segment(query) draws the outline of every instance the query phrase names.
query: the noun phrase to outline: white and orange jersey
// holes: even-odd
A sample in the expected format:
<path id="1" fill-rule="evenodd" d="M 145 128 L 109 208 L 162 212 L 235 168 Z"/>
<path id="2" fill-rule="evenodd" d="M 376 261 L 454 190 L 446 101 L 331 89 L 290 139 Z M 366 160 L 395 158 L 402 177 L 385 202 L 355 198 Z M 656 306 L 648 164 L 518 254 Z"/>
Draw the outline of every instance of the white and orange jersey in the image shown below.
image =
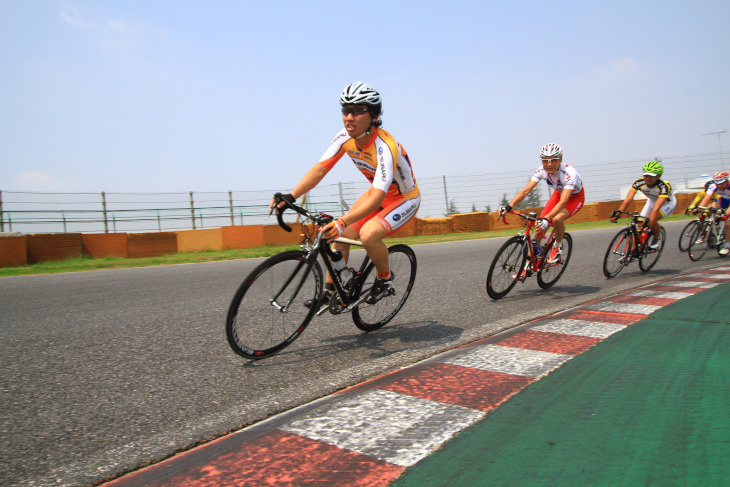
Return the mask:
<path id="1" fill-rule="evenodd" d="M 583 186 L 582 180 L 579 174 L 575 168 L 565 163 L 561 163 L 559 169 L 555 175 L 550 175 L 541 165 L 535 172 L 530 180 L 538 182 L 544 179 L 549 187 L 559 192 L 566 188 L 571 189 L 571 195 L 577 194 L 582 190 Z"/>
<path id="2" fill-rule="evenodd" d="M 327 149 L 319 163 L 329 171 L 341 158 L 345 153 L 351 158 L 357 167 L 372 184 L 376 188 L 385 192 L 387 196 L 403 195 L 407 199 L 418 197 L 420 193 L 414 176 L 409 158 L 403 146 L 399 143 L 387 132 L 380 128 L 372 128 L 369 140 L 361 152 L 356 146 L 354 141 L 343 128 L 336 136 L 331 146 Z"/>

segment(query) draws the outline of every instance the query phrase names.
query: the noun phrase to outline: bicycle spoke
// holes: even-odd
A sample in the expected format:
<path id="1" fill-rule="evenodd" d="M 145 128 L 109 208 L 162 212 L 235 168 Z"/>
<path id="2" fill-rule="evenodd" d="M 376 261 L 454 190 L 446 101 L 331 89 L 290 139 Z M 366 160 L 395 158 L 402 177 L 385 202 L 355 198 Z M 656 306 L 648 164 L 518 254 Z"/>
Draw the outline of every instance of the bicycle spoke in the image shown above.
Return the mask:
<path id="1" fill-rule="evenodd" d="M 647 272 L 655 265 L 664 249 L 666 238 L 666 232 L 663 226 L 660 229 L 659 245 L 657 250 L 648 249 L 649 242 L 654 238 L 650 235 L 646 243 L 639 261 L 639 266 L 642 272 Z"/>
<path id="2" fill-rule="evenodd" d="M 613 238 L 607 250 L 604 258 L 603 269 L 604 275 L 608 278 L 612 278 L 618 275 L 623 268 L 627 265 L 631 258 L 632 242 L 630 231 L 627 229 L 622 229 Z"/>
<path id="3" fill-rule="evenodd" d="M 552 286 L 560 279 L 566 268 L 570 259 L 572 251 L 572 238 L 569 233 L 565 233 L 561 245 L 562 252 L 560 260 L 556 263 L 552 264 L 547 264 L 548 255 L 544 255 L 542 266 L 537 275 L 538 284 L 541 288 L 546 289 Z M 550 248 L 550 246 L 545 247 Z"/>
<path id="4" fill-rule="evenodd" d="M 311 267 L 302 264 L 306 253 L 302 251 L 289 251 L 277 255 L 265 261 L 246 278 L 234 297 L 229 309 L 226 324 L 228 341 L 234 351 L 247 358 L 259 359 L 275 354 L 290 344 L 304 329 L 316 312 L 316 306 L 307 306 L 306 301 L 316 299 L 322 291 L 322 272 L 318 263 L 314 262 Z"/>
<path id="5" fill-rule="evenodd" d="M 514 286 L 524 265 L 525 259 L 525 243 L 522 237 L 516 236 L 509 239 L 499 250 L 495 256 L 490 266 L 488 273 L 486 286 L 488 295 L 493 299 L 500 299 L 506 295 Z"/>
<path id="6" fill-rule="evenodd" d="M 414 284 L 417 270 L 417 263 L 415 254 L 411 248 L 405 245 L 395 245 L 389 248 L 389 264 L 393 279 L 392 289 L 374 304 L 363 302 L 353 309 L 353 321 L 358 328 L 364 331 L 373 331 L 382 327 L 395 317 L 407 300 Z M 357 299 L 367 296 L 370 292 L 376 276 L 375 266 L 371 263 L 363 274 L 363 281 Z"/>

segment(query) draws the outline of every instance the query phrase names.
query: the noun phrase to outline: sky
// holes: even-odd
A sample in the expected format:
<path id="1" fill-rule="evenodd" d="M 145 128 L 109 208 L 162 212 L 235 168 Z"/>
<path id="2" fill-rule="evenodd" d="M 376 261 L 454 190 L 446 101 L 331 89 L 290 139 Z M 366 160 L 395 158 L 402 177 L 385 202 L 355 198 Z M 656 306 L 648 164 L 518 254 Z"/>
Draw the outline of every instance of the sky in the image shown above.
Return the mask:
<path id="1" fill-rule="evenodd" d="M 125 192 L 290 190 L 323 153 L 342 126 L 338 98 L 345 85 L 361 80 L 377 88 L 383 99 L 383 126 L 408 149 L 417 178 L 467 174 L 533 171 L 539 163 L 538 148 L 549 141 L 563 145 L 566 161 L 575 165 L 605 163 L 655 157 L 730 152 L 730 134 L 703 136 L 730 127 L 730 1 L 486 1 L 343 1 L 101 0 L 0 0 L 0 191 L 57 192 Z M 325 181 L 357 181 L 363 176 L 344 158 Z"/>

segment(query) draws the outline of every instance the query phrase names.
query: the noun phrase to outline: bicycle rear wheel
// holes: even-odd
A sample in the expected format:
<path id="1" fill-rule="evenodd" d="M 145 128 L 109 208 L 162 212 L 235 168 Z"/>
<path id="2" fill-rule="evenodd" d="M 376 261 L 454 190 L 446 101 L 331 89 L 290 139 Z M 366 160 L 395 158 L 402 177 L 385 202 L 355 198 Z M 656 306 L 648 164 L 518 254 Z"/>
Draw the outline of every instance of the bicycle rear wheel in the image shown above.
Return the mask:
<path id="1" fill-rule="evenodd" d="M 678 246 L 680 251 L 683 252 L 687 251 L 691 242 L 691 239 L 696 227 L 701 223 L 697 220 L 692 220 L 684 227 L 678 241 Z"/>
<path id="2" fill-rule="evenodd" d="M 488 295 L 493 299 L 500 299 L 506 295 L 513 288 L 517 281 L 519 274 L 523 268 L 526 258 L 526 244 L 523 236 L 513 236 L 499 249 L 490 266 L 487 277 L 486 286 Z"/>
<path id="3" fill-rule="evenodd" d="M 632 248 L 632 234 L 628 228 L 624 228 L 617 233 L 612 240 L 605 254 L 603 265 L 603 272 L 606 278 L 612 278 L 618 275 L 621 271 L 630 261 Z"/>
<path id="4" fill-rule="evenodd" d="M 666 232 L 664 227 L 660 227 L 659 249 L 655 250 L 648 249 L 649 243 L 654 238 L 650 236 L 644 246 L 639 262 L 639 267 L 642 272 L 648 272 L 657 262 L 663 250 L 666 240 Z"/>
<path id="5" fill-rule="evenodd" d="M 572 251 L 572 238 L 569 233 L 565 233 L 561 244 L 562 252 L 560 261 L 554 264 L 547 264 L 548 255 L 544 255 L 539 272 L 537 274 L 537 280 L 538 284 L 541 288 L 546 289 L 552 286 L 559 280 L 566 268 L 570 259 Z M 549 249 L 549 245 L 545 247 Z"/>
<path id="6" fill-rule="evenodd" d="M 310 268 L 305 262 L 307 253 L 301 250 L 294 250 L 280 253 L 264 261 L 247 276 L 235 294 L 228 311 L 226 322 L 227 339 L 233 350 L 241 356 L 251 359 L 260 359 L 274 355 L 289 345 L 302 333 L 317 311 L 317 306 L 306 307 L 305 301 L 318 298 L 323 291 L 322 269 L 317 261 L 313 262 Z"/>
<path id="7" fill-rule="evenodd" d="M 352 316 L 355 325 L 361 330 L 368 332 L 381 328 L 394 318 L 403 306 L 411 293 L 415 280 L 417 269 L 417 262 L 415 254 L 411 248 L 402 244 L 398 244 L 389 247 L 389 264 L 393 279 L 393 287 L 388 293 L 374 304 L 363 302 L 353 309 Z M 372 261 L 363 273 L 357 296 L 369 294 L 376 277 L 376 271 Z"/>
<path id="8" fill-rule="evenodd" d="M 688 249 L 688 254 L 691 261 L 698 261 L 703 257 L 707 251 L 710 245 L 710 241 L 711 231 L 709 222 L 703 222 L 695 227 Z"/>

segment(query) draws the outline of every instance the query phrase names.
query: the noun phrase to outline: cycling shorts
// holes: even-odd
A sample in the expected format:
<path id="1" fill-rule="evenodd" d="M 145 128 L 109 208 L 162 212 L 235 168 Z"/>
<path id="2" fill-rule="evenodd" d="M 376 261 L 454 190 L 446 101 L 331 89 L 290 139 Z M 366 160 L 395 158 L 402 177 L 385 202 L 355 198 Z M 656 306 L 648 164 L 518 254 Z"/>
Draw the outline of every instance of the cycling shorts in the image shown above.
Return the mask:
<path id="1" fill-rule="evenodd" d="M 670 198 L 666 198 L 666 202 L 661 205 L 660 209 L 660 213 L 663 218 L 670 215 L 675 212 L 677 205 L 677 201 L 673 194 Z M 648 217 L 654 208 L 655 202 L 660 199 L 655 200 L 647 199 L 645 204 L 640 213 L 644 217 Z"/>
<path id="2" fill-rule="evenodd" d="M 572 216 L 580 210 L 583 206 L 585 198 L 584 189 L 581 189 L 579 193 L 571 195 L 564 209 L 568 211 L 570 217 Z M 556 190 L 553 193 L 540 214 L 540 218 L 542 218 L 550 212 L 560 200 L 561 192 Z"/>
<path id="3" fill-rule="evenodd" d="M 420 205 L 421 198 L 420 194 L 413 198 L 405 198 L 402 194 L 391 196 L 386 196 L 381 207 L 362 219 L 350 226 L 359 232 L 365 223 L 376 217 L 386 231 L 386 235 L 391 235 L 403 226 L 415 216 Z"/>
<path id="4" fill-rule="evenodd" d="M 721 196 L 719 200 L 720 202 L 720 207 L 723 209 L 727 209 L 729 206 L 730 208 L 730 198 L 722 197 Z"/>

